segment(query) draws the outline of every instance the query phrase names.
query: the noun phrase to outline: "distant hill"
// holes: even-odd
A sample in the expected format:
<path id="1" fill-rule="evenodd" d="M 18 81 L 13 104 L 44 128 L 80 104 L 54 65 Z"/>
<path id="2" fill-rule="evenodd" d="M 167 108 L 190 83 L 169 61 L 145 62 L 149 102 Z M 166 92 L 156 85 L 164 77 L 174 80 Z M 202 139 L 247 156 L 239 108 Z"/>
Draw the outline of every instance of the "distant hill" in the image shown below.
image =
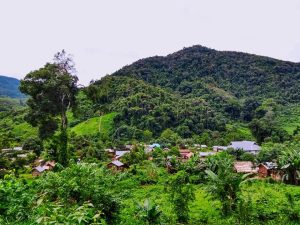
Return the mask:
<path id="1" fill-rule="evenodd" d="M 23 98 L 25 97 L 19 90 L 20 81 L 18 79 L 10 77 L 0 75 L 0 97 L 4 97 L 19 98 Z"/>

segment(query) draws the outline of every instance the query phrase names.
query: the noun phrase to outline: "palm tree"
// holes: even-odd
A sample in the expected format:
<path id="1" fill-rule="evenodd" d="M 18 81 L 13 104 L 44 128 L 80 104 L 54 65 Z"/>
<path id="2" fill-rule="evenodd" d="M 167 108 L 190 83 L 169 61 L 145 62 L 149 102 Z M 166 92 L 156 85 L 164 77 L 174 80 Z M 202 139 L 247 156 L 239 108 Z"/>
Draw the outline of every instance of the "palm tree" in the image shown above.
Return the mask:
<path id="1" fill-rule="evenodd" d="M 222 207 L 222 211 L 224 215 L 228 215 L 233 211 L 236 209 L 236 208 L 238 197 L 241 187 L 242 184 L 249 180 L 249 178 L 250 174 L 246 174 L 242 176 L 236 173 L 231 172 L 221 173 L 216 174 L 210 170 L 205 171 L 208 176 L 208 180 L 209 180 L 207 188 L 207 191 L 212 194 L 215 198 L 221 201 Z"/>
<path id="2" fill-rule="evenodd" d="M 222 210 L 225 215 L 227 215 L 234 211 L 236 207 L 238 198 L 238 193 L 240 192 L 241 186 L 244 183 L 249 179 L 250 174 L 246 174 L 242 176 L 234 172 L 233 167 L 233 157 L 225 152 L 216 155 L 209 158 L 205 161 L 207 168 L 205 171 L 208 176 L 208 184 L 207 188 L 208 192 L 212 194 L 215 198 L 221 201 L 222 206 Z"/>

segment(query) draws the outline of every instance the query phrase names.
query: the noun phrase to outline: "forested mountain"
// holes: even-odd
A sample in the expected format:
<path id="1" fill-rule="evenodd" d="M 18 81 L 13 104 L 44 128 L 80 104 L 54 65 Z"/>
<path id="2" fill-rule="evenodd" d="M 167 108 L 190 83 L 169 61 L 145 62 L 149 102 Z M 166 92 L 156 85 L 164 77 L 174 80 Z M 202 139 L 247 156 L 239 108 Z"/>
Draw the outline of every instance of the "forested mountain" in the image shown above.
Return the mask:
<path id="1" fill-rule="evenodd" d="M 190 95 L 201 96 L 207 93 L 211 90 L 219 90 L 238 98 L 255 97 L 262 99 L 269 98 L 275 98 L 283 101 L 294 102 L 298 102 L 300 99 L 299 89 L 300 85 L 300 63 L 287 62 L 265 57 L 249 54 L 237 52 L 219 51 L 200 46 L 194 46 L 182 50 L 164 57 L 152 57 L 140 60 L 130 65 L 125 67 L 113 74 L 115 76 L 128 76 L 138 78 L 155 85 L 159 85 L 177 91 L 183 95 Z"/>
<path id="2" fill-rule="evenodd" d="M 0 97 L 4 97 L 19 98 L 24 98 L 24 96 L 19 90 L 20 81 L 18 79 L 10 77 L 0 75 Z"/>
<path id="3" fill-rule="evenodd" d="M 295 104 L 300 102 L 300 64 L 249 54 L 236 52 L 218 51 L 200 46 L 194 46 L 163 57 L 157 56 L 139 60 L 131 65 L 126 66 L 111 75 L 93 83 L 85 90 L 96 106 L 95 109 L 105 112 L 119 112 L 118 116 L 115 118 L 117 129 L 126 127 L 125 136 L 132 133 L 137 139 L 143 131 L 150 130 L 155 136 L 159 136 L 165 129 L 170 128 L 182 137 L 187 138 L 196 135 L 207 135 L 207 131 L 211 136 L 213 131 L 226 132 L 226 124 L 242 123 L 251 128 L 258 141 L 262 142 L 266 137 L 280 140 L 287 138 L 287 134 L 280 128 L 275 119 L 278 109 L 290 103 Z"/>

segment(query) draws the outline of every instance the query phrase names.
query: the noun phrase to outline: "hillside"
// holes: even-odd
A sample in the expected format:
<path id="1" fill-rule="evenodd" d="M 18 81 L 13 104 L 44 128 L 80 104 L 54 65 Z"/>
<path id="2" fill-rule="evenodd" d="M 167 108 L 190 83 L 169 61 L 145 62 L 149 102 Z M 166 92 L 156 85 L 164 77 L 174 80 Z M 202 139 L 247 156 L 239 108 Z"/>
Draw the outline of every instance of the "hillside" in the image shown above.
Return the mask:
<path id="1" fill-rule="evenodd" d="M 0 75 L 0 97 L 4 97 L 19 98 L 24 98 L 24 96 L 19 90 L 19 86 L 20 82 L 18 79 Z"/>
<path id="2" fill-rule="evenodd" d="M 270 139 L 275 142 L 279 142 L 290 139 L 294 132 L 300 124 L 298 118 L 300 95 L 298 91 L 300 84 L 300 64 L 238 52 L 222 52 L 200 46 L 193 46 L 163 57 L 157 56 L 139 60 L 131 65 L 126 66 L 113 74 L 104 77 L 83 89 L 78 96 L 78 111 L 70 121 L 71 131 L 78 135 L 98 135 L 99 115 L 103 115 L 104 136 L 123 141 L 159 139 L 165 130 L 171 129 L 173 137 L 189 139 L 211 145 L 216 144 L 225 145 L 233 139 L 255 139 L 260 143 Z M 17 101 L 3 101 L 7 106 Z M 27 127 L 18 125 L 18 130 Z"/>
<path id="3" fill-rule="evenodd" d="M 115 120 L 118 128 L 124 127 L 126 134 L 133 132 L 138 139 L 137 134 L 149 130 L 157 137 L 166 129 L 170 128 L 182 137 L 187 138 L 197 135 L 204 135 L 215 136 L 211 132 L 217 131 L 222 133 L 222 137 L 229 132 L 225 125 L 238 123 L 250 128 L 259 142 L 271 136 L 277 140 L 283 140 L 289 137 L 281 120 L 277 108 L 288 107 L 289 104 L 296 104 L 300 102 L 300 95 L 298 91 L 300 87 L 300 64 L 275 59 L 251 54 L 237 52 L 219 51 L 200 46 L 193 46 L 163 57 L 158 56 L 142 59 L 117 71 L 113 74 L 91 84 L 87 89 L 87 93 L 94 103 L 97 110 L 107 113 L 115 111 L 119 113 Z M 243 134 L 237 134 L 238 138 L 243 138 Z"/>

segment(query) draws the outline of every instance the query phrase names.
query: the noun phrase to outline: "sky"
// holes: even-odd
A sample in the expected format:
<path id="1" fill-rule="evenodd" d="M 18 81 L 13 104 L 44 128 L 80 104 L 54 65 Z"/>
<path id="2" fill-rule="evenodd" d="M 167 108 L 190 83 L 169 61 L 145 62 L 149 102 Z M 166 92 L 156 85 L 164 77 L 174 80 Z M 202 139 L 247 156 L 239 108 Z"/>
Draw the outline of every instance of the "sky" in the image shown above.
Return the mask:
<path id="1" fill-rule="evenodd" d="M 55 53 L 63 49 L 72 54 L 76 65 L 80 84 L 87 85 L 92 79 L 96 80 L 121 68 L 141 58 L 158 55 L 166 55 L 187 47 L 199 44 L 208 47 L 219 50 L 227 50 L 247 52 L 300 63 L 300 0 L 173 0 L 31 0 L 0 0 L 0 74 L 20 78 L 24 77 L 29 72 L 43 67 L 46 62 L 51 62 Z"/>

